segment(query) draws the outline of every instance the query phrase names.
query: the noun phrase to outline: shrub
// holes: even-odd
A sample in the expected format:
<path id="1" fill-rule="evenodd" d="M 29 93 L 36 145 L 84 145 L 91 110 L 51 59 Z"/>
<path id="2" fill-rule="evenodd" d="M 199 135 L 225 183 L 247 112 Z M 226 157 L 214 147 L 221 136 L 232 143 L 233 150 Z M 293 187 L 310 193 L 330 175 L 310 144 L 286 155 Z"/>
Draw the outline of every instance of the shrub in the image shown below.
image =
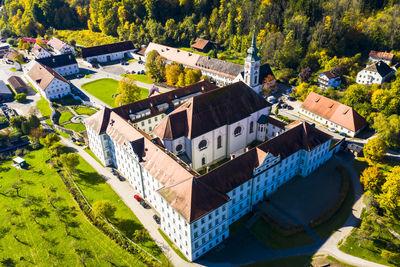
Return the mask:
<path id="1" fill-rule="evenodd" d="M 400 254 L 383 249 L 381 253 L 381 257 L 385 259 L 389 262 L 394 264 L 398 266 L 400 263 Z"/>
<path id="2" fill-rule="evenodd" d="M 0 129 L 1 129 L 5 128 L 9 126 L 8 119 L 7 121 L 6 117 L 2 116 L 0 116 Z"/>
<path id="3" fill-rule="evenodd" d="M 21 94 L 16 94 L 15 96 L 15 100 L 20 103 L 22 103 L 26 101 L 26 97 L 27 97 L 26 93 L 19 93 Z"/>
<path id="4" fill-rule="evenodd" d="M 7 43 L 13 46 L 15 44 L 15 40 L 12 38 L 8 38 L 7 41 Z"/>

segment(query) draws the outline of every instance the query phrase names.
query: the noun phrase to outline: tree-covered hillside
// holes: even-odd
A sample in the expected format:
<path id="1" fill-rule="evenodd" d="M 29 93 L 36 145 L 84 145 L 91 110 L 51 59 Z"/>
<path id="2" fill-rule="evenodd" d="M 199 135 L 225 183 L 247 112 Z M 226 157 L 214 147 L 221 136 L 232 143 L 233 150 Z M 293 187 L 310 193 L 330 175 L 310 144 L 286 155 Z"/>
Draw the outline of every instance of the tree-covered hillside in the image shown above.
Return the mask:
<path id="1" fill-rule="evenodd" d="M 263 59 L 269 61 L 278 60 L 288 67 L 298 67 L 305 55 L 321 49 L 326 49 L 329 55 L 350 55 L 372 48 L 380 50 L 391 50 L 400 46 L 400 0 L 299 0 L 181 0 L 68 0 L 5 0 L 0 24 L 3 34 L 15 34 L 21 36 L 29 36 L 51 34 L 53 29 L 68 29 L 87 28 L 126 40 L 130 39 L 139 45 L 154 41 L 171 45 L 187 45 L 197 37 L 201 36 L 217 42 L 227 49 L 242 51 L 248 48 L 250 31 L 257 30 L 258 39 L 262 44 Z"/>

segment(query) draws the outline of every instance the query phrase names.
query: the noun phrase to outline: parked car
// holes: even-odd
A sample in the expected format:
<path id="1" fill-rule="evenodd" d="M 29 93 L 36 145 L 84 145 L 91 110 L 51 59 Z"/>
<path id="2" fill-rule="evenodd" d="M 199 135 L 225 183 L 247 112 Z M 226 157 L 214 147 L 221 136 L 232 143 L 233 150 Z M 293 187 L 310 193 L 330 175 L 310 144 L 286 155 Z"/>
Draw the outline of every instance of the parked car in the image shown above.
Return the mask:
<path id="1" fill-rule="evenodd" d="M 151 207 L 142 199 L 141 198 L 140 205 L 142 205 L 143 208 L 148 209 Z"/>
<path id="2" fill-rule="evenodd" d="M 336 132 L 335 128 L 330 127 L 330 128 L 327 129 L 332 132 Z"/>
<path id="3" fill-rule="evenodd" d="M 288 105 L 287 108 L 289 110 L 293 110 L 294 108 L 292 106 Z"/>
<path id="4" fill-rule="evenodd" d="M 77 74 L 76 77 L 79 78 L 83 78 L 83 75 L 81 74 Z"/>
<path id="5" fill-rule="evenodd" d="M 155 215 L 153 215 L 153 218 L 157 224 L 161 224 L 159 223 L 161 222 L 159 216 Z"/>
<path id="6" fill-rule="evenodd" d="M 131 74 L 135 74 L 136 73 L 133 69 L 131 72 Z"/>
<path id="7" fill-rule="evenodd" d="M 311 126 L 315 127 L 315 123 L 312 123 Z"/>
<path id="8" fill-rule="evenodd" d="M 282 107 L 281 103 L 278 103 L 277 107 L 278 109 L 282 108 Z"/>
<path id="9" fill-rule="evenodd" d="M 290 96 L 288 98 L 289 101 L 295 101 L 296 99 L 294 97 Z"/>
<path id="10" fill-rule="evenodd" d="M 346 134 L 346 133 L 341 132 L 338 134 L 344 137 L 348 136 Z"/>
<path id="11" fill-rule="evenodd" d="M 282 106 L 284 107 L 282 108 L 287 108 L 289 106 L 285 103 L 284 102 Z"/>
<path id="12" fill-rule="evenodd" d="M 143 199 L 138 195 L 134 195 L 134 198 L 139 202 Z"/>

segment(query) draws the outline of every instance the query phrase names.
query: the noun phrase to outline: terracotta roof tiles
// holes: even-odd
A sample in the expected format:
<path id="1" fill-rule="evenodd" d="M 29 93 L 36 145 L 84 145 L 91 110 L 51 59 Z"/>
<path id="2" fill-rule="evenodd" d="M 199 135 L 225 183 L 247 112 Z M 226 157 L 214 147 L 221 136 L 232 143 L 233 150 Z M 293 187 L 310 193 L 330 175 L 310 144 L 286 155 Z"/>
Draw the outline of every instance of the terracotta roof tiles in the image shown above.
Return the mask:
<path id="1" fill-rule="evenodd" d="M 366 120 L 356 112 L 353 108 L 340 103 L 318 94 L 314 92 L 310 92 L 305 101 L 302 103 L 301 108 L 309 111 L 319 116 L 337 124 L 351 131 L 356 132 L 365 126 Z"/>

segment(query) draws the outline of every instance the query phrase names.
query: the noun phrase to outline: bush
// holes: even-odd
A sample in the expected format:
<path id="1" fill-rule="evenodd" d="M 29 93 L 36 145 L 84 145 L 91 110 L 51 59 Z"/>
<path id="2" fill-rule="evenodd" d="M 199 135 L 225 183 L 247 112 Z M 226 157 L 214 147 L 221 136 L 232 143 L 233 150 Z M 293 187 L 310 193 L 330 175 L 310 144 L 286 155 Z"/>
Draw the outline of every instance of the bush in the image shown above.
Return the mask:
<path id="1" fill-rule="evenodd" d="M 12 38 L 8 38 L 7 41 L 7 43 L 11 45 L 12 47 L 15 43 L 15 40 Z"/>
<path id="2" fill-rule="evenodd" d="M 0 129 L 1 129 L 5 128 L 9 126 L 8 120 L 3 116 L 1 116 L 0 119 Z"/>
<path id="3" fill-rule="evenodd" d="M 400 254 L 386 250 L 382 250 L 381 255 L 381 257 L 387 260 L 387 261 L 396 265 L 399 266 L 400 262 Z"/>
<path id="4" fill-rule="evenodd" d="M 21 93 L 16 95 L 15 96 L 15 100 L 20 103 L 22 103 L 26 101 L 26 97 L 27 97 L 26 93 Z"/>

